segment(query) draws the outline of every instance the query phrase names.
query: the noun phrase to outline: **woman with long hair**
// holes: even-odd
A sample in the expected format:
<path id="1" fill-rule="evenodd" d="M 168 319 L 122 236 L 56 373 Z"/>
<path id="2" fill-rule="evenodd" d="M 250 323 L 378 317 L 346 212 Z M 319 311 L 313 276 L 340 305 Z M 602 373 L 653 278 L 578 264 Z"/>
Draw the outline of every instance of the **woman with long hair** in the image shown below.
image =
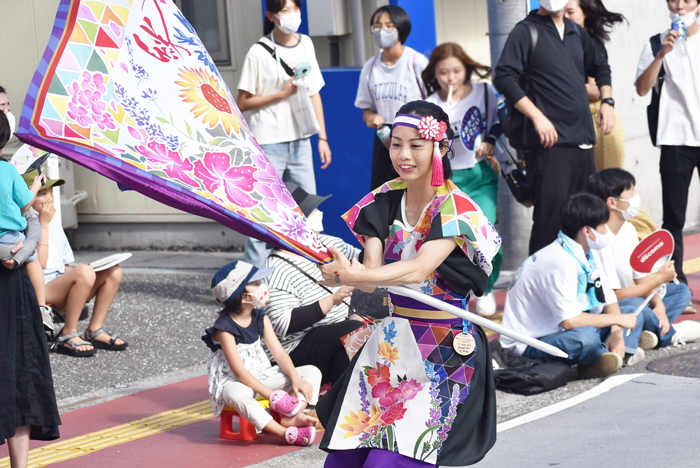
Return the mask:
<path id="1" fill-rule="evenodd" d="M 489 84 L 472 81 L 472 77 L 486 78 L 492 69 L 475 61 L 457 43 L 444 43 L 435 48 L 431 54 L 428 65 L 421 75 L 430 94 L 426 101 L 438 104 L 447 114 L 455 137 L 452 143 L 453 158 L 451 164 L 453 171 L 452 180 L 459 189 L 471 197 L 480 207 L 491 223 L 495 224 L 498 187 L 498 177 L 495 159 L 496 142 L 502 133 L 502 128 L 497 116 L 497 97 L 495 89 Z M 476 299 L 476 312 L 485 316 L 493 315 L 496 311 L 496 301 L 492 292 L 493 286 L 499 275 L 502 261 L 502 251 L 500 250 L 492 262 L 493 268 L 485 294 Z"/>
<path id="2" fill-rule="evenodd" d="M 607 57 L 605 43 L 609 41 L 612 30 L 615 25 L 626 21 L 625 17 L 621 14 L 609 11 L 600 0 L 569 0 L 565 10 L 565 16 L 585 29 L 593 39 L 600 52 Z M 616 119 L 616 124 L 612 132 L 608 135 L 603 135 L 598 126 L 595 126 L 596 136 L 596 143 L 594 147 L 595 166 L 597 171 L 612 168 L 624 169 L 625 146 L 624 141 L 624 133 L 619 115 L 615 109 Z M 656 224 L 646 211 L 640 210 L 639 214 L 630 220 L 637 230 L 641 239 L 657 229 Z M 587 88 L 591 112 L 595 121 L 601 105 L 600 94 L 594 80 L 589 77 Z"/>
<path id="3" fill-rule="evenodd" d="M 368 127 L 376 131 L 373 142 L 373 155 L 371 173 L 371 190 L 398 176 L 392 166 L 388 150 L 390 141 L 388 135 L 392 123 L 397 110 L 406 103 L 417 99 L 424 99 L 426 95 L 420 76 L 428 61 L 424 55 L 404 45 L 411 31 L 411 23 L 408 14 L 400 6 L 389 5 L 378 8 L 370 18 L 370 26 L 375 43 L 381 50 L 379 54 L 369 59 L 362 68 L 354 106 L 363 110 L 363 120 Z"/>
<path id="4" fill-rule="evenodd" d="M 351 362 L 348 370 L 318 403 L 317 412 L 326 430 L 320 448 L 330 452 L 324 464 L 328 467 L 395 466 L 410 467 L 471 465 L 482 459 L 496 441 L 495 392 L 488 341 L 483 330 L 470 322 L 392 291 L 390 295 L 390 315 L 377 327 Z M 400 176 L 376 189 L 351 208 L 343 217 L 364 248 L 363 263 L 348 261 L 338 249 L 330 247 L 334 262 L 320 266 L 326 286 L 348 285 L 371 293 L 378 286 L 404 286 L 464 309 L 471 293 L 483 295 L 492 267 L 491 262 L 500 245 L 500 237 L 475 203 L 449 180 L 452 175 L 448 153 L 453 134 L 447 114 L 437 105 L 423 101 L 413 101 L 402 106 L 393 121 L 390 155 L 393 166 Z"/>
<path id="5" fill-rule="evenodd" d="M 586 30 L 591 37 L 599 52 L 607 58 L 608 55 L 604 44 L 609 41 L 612 28 L 617 24 L 626 20 L 622 14 L 611 12 L 605 8 L 601 0 L 570 0 L 565 9 L 565 16 Z M 616 126 L 609 135 L 603 135 L 599 127 L 595 125 L 596 137 L 596 144 L 594 148 L 595 165 L 597 171 L 609 168 L 624 168 L 624 132 L 616 110 Z M 589 76 L 587 86 L 591 112 L 595 122 L 601 105 L 600 92 L 593 78 Z"/>
<path id="6" fill-rule="evenodd" d="M 320 92 L 325 83 L 317 61 L 313 44 L 308 36 L 297 32 L 301 22 L 301 0 L 268 0 L 266 4 L 264 36 L 250 48 L 244 62 L 238 87 L 237 103 L 241 111 L 246 112 L 246 119 L 254 135 L 277 172 L 284 182 L 293 182 L 309 193 L 316 194 L 316 188 L 310 136 L 318 132 L 318 148 L 323 170 L 331 163 L 331 152 L 329 147 Z M 260 267 L 268 255 L 265 243 L 249 238 L 246 245 L 246 261 Z M 317 125 L 309 124 L 309 112 L 299 112 L 301 106 L 312 107 Z M 300 85 L 306 89 L 299 90 Z"/>

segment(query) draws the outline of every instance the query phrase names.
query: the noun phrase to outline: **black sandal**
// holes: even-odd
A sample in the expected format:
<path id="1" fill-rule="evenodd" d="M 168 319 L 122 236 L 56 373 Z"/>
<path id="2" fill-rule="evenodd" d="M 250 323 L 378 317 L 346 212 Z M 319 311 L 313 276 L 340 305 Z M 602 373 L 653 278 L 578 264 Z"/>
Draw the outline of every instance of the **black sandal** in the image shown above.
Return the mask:
<path id="1" fill-rule="evenodd" d="M 81 336 L 76 332 L 64 335 L 60 335 L 56 340 L 53 348 L 55 352 L 75 357 L 88 357 L 96 354 L 96 350 L 93 344 L 87 341 L 82 340 L 77 342 L 70 339 Z M 93 349 L 89 350 L 77 350 L 78 346 L 93 346 Z"/>
<path id="2" fill-rule="evenodd" d="M 107 334 L 103 327 L 91 333 L 87 328 L 84 334 L 84 339 L 91 343 L 96 349 L 100 349 L 114 351 L 121 351 L 126 349 L 128 345 L 127 341 L 122 344 L 116 344 L 116 341 L 119 336 L 118 334 L 110 335 L 110 339 L 109 343 L 103 342 L 104 341 L 95 340 L 95 337 L 103 333 Z"/>

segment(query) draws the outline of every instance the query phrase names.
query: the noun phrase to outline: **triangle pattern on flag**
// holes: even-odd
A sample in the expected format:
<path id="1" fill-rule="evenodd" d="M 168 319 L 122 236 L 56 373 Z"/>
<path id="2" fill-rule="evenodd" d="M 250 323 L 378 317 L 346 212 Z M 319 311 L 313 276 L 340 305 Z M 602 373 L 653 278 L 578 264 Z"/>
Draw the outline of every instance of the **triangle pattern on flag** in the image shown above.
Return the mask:
<path id="1" fill-rule="evenodd" d="M 119 49 L 119 47 L 112 39 L 102 27 L 99 31 L 95 43 L 96 47 L 101 47 L 109 49 Z"/>
<path id="2" fill-rule="evenodd" d="M 68 123 L 65 128 L 65 136 L 68 138 L 76 138 L 82 140 L 90 140 L 90 129 L 84 128 L 76 124 Z"/>
<path id="3" fill-rule="evenodd" d="M 120 18 L 123 25 L 126 25 L 129 15 L 130 1 L 126 0 L 115 0 L 111 6 L 111 9 L 114 14 Z M 122 6 L 118 6 L 117 3 L 124 5 Z"/>
<path id="4" fill-rule="evenodd" d="M 98 26 L 97 24 L 83 20 L 77 20 L 77 22 L 82 28 L 90 42 L 93 43 L 97 34 Z"/>
<path id="5" fill-rule="evenodd" d="M 71 51 L 70 48 L 66 48 L 63 53 L 60 60 L 59 64 L 59 68 L 63 70 L 77 71 L 81 71 L 81 67 L 76 60 Z"/>
<path id="6" fill-rule="evenodd" d="M 87 36 L 84 30 L 80 27 L 74 27 L 70 37 L 70 42 L 73 43 L 91 44 L 90 40 Z"/>
<path id="7" fill-rule="evenodd" d="M 115 14 L 115 13 L 108 5 L 104 11 L 101 21 L 102 25 L 106 25 L 110 23 L 110 21 L 114 21 L 116 23 L 120 26 L 124 27 L 125 24 L 121 18 Z"/>
<path id="8" fill-rule="evenodd" d="M 58 115 L 58 120 L 63 120 L 67 110 L 67 104 L 70 99 L 66 96 L 60 96 L 51 94 L 47 94 L 47 100 L 51 105 L 54 110 Z"/>
<path id="9" fill-rule="evenodd" d="M 84 3 L 80 5 L 79 10 L 78 17 L 79 19 L 83 19 L 88 21 L 97 22 L 97 19 L 94 14 L 92 10 Z"/>
<path id="10" fill-rule="evenodd" d="M 104 1 L 99 1 L 89 0 L 82 3 L 87 6 L 91 9 L 94 14 L 94 18 L 101 18 L 106 5 Z M 94 20 L 97 22 L 97 19 Z"/>
<path id="11" fill-rule="evenodd" d="M 87 69 L 93 72 L 101 72 L 108 75 L 109 72 L 104 62 L 97 52 L 98 51 L 94 51 L 87 66 Z"/>
<path id="12" fill-rule="evenodd" d="M 49 89 L 47 94 L 63 95 L 67 96 L 68 94 L 64 86 L 61 82 L 60 78 L 55 75 L 50 84 Z"/>
<path id="13" fill-rule="evenodd" d="M 85 69 L 92 53 L 93 49 L 90 45 L 86 45 L 76 44 L 69 43 L 68 47 L 73 54 L 73 55 L 81 69 Z"/>
<path id="14" fill-rule="evenodd" d="M 56 74 L 57 78 L 58 77 L 65 88 L 68 88 L 73 81 L 77 81 L 80 77 L 80 73 L 70 71 L 58 70 L 57 69 Z M 68 95 L 67 91 L 65 94 Z M 56 93 L 59 94 L 61 93 Z"/>
<path id="15" fill-rule="evenodd" d="M 61 120 L 62 118 L 56 111 L 48 98 L 44 103 L 42 111 L 42 118 L 46 118 L 54 120 Z"/>
<path id="16" fill-rule="evenodd" d="M 48 136 L 53 136 L 63 138 L 63 122 L 61 121 L 49 119 L 44 119 L 42 118 L 40 122 L 41 125 L 46 132 Z"/>

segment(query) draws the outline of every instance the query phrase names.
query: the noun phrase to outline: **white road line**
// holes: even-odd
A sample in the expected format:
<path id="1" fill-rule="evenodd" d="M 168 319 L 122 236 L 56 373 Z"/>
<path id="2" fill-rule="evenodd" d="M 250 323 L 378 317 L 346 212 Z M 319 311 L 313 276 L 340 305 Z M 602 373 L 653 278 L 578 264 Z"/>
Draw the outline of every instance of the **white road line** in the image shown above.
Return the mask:
<path id="1" fill-rule="evenodd" d="M 569 408 L 598 396 L 635 378 L 646 374 L 640 373 L 637 374 L 631 374 L 614 376 L 609 378 L 597 386 L 572 398 L 559 402 L 497 425 L 497 432 L 501 432 L 551 415 Z"/>

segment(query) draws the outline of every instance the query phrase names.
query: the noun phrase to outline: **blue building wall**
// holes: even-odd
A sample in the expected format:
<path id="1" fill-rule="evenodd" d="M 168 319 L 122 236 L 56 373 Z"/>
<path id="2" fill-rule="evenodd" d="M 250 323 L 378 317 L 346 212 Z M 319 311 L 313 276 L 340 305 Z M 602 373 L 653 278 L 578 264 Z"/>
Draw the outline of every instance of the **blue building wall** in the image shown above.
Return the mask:
<path id="1" fill-rule="evenodd" d="M 399 6 L 407 12 L 411 20 L 411 32 L 405 45 L 409 46 L 428 57 L 437 44 L 436 24 L 435 15 L 434 0 L 390 0 L 389 4 Z"/>
<path id="2" fill-rule="evenodd" d="M 319 207 L 324 213 L 324 227 L 326 233 L 343 238 L 349 242 L 353 237 L 349 229 L 340 217 L 371 190 L 370 183 L 374 131 L 366 126 L 362 119 L 362 110 L 354 107 L 354 101 L 360 74 L 360 68 L 333 67 L 322 70 L 326 86 L 321 90 L 328 138 L 332 154 L 332 163 L 324 170 L 320 169 L 321 164 L 317 148 L 318 140 L 317 136 L 312 137 L 312 143 L 317 191 L 318 195 L 334 194 Z"/>

